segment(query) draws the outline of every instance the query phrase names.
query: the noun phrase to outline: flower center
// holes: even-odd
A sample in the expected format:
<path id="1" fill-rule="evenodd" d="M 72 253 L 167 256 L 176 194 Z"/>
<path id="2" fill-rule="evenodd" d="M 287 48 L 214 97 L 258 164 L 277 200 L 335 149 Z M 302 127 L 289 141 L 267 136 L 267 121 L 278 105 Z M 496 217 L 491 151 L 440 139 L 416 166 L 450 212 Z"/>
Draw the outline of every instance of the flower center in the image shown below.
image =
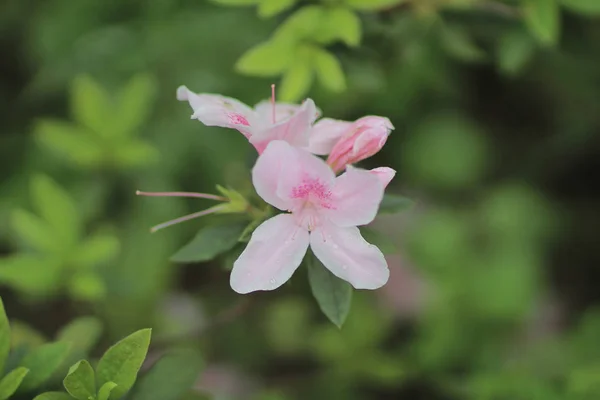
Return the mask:
<path id="1" fill-rule="evenodd" d="M 310 231 L 320 224 L 320 210 L 325 209 L 330 209 L 334 208 L 331 199 L 332 195 L 328 185 L 316 178 L 307 177 L 302 180 L 301 184 L 292 188 L 291 197 L 295 200 L 295 204 L 291 212 L 297 216 L 298 224 L 304 227 Z"/>

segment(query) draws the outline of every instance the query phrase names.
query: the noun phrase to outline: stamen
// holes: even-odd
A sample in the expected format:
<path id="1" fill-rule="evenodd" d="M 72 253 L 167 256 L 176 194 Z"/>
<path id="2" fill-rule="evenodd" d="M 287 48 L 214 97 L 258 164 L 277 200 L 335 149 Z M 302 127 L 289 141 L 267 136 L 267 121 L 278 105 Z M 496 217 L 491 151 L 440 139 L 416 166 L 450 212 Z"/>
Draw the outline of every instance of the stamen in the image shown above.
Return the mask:
<path id="1" fill-rule="evenodd" d="M 187 221 L 217 212 L 225 207 L 224 205 L 215 206 L 210 208 L 209 209 L 194 213 L 178 218 L 162 223 L 151 228 L 149 231 L 153 233 L 157 231 L 176 224 Z"/>
<path id="2" fill-rule="evenodd" d="M 272 114 L 272 123 L 275 124 L 276 122 L 276 113 L 275 94 L 275 84 L 272 84 L 271 87 L 272 97 L 271 95 Z"/>
<path id="3" fill-rule="evenodd" d="M 214 200 L 219 201 L 226 201 L 230 200 L 224 197 L 210 194 L 199 193 L 187 192 L 142 192 L 144 191 L 136 191 L 136 195 L 144 196 L 157 197 L 183 197 L 202 198 Z"/>

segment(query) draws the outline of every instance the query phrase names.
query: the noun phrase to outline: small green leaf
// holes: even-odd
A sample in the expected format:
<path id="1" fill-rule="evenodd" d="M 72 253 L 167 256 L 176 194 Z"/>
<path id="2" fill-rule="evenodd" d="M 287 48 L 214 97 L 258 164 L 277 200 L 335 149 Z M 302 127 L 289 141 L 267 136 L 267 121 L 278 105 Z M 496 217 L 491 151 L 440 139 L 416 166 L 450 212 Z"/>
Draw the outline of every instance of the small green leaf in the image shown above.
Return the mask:
<path id="1" fill-rule="evenodd" d="M 314 5 L 309 5 L 301 8 L 295 12 L 282 23 L 272 36 L 277 40 L 289 41 L 293 43 L 298 43 L 305 39 L 310 39 L 315 37 L 321 27 L 325 12 L 325 7 Z"/>
<path id="2" fill-rule="evenodd" d="M 61 392 L 46 392 L 35 397 L 33 400 L 72 400 L 71 396 L 65 393 Z"/>
<path id="3" fill-rule="evenodd" d="M 74 244 L 79 237 L 82 227 L 82 223 L 76 205 L 68 193 L 53 180 L 45 175 L 37 175 L 32 180 L 31 185 L 33 205 L 42 218 L 48 223 L 51 228 L 62 242 L 69 245 Z"/>
<path id="4" fill-rule="evenodd" d="M 98 386 L 102 386 L 108 382 L 113 382 L 117 385 L 110 393 L 110 398 L 115 399 L 119 398 L 125 394 L 133 385 L 136 379 L 139 370 L 146 356 L 150 342 L 151 334 L 151 329 L 144 329 L 136 332 L 118 342 L 106 351 L 98 363 L 96 371 Z"/>
<path id="5" fill-rule="evenodd" d="M 497 57 L 500 70 L 506 74 L 514 76 L 520 72 L 531 59 L 534 55 L 536 47 L 532 37 L 525 31 L 519 29 L 508 32 L 501 37 L 498 43 L 497 52 Z"/>
<path id="6" fill-rule="evenodd" d="M 75 120 L 87 128 L 98 134 L 103 135 L 109 134 L 110 126 L 112 120 L 114 107 L 110 95 L 94 80 L 90 76 L 84 75 L 74 78 L 71 89 L 71 105 L 73 117 Z"/>
<path id="7" fill-rule="evenodd" d="M 20 364 L 24 367 L 30 370 L 29 374 L 25 377 L 19 390 L 28 391 L 35 389 L 46 381 L 60 365 L 68 354 L 70 349 L 70 344 L 63 342 L 56 342 L 42 345 L 30 351 L 23 359 Z"/>
<path id="8" fill-rule="evenodd" d="M 344 72 L 339 61 L 334 55 L 327 51 L 322 49 L 316 49 L 314 57 L 315 70 L 317 77 L 323 86 L 334 92 L 338 93 L 344 91 L 346 88 L 346 84 Z"/>
<path id="9" fill-rule="evenodd" d="M 11 344 L 11 331 L 10 326 L 5 310 L 2 298 L 0 296 L 0 374 L 3 372 L 7 361 L 10 350 Z"/>
<path id="10" fill-rule="evenodd" d="M 63 381 L 63 384 L 65 388 L 70 395 L 78 400 L 87 400 L 94 397 L 96 393 L 94 370 L 87 360 L 82 360 L 71 366 L 66 376 Z"/>
<path id="11" fill-rule="evenodd" d="M 238 221 L 221 225 L 209 226 L 202 228 L 192 240 L 171 257 L 171 261 L 178 262 L 200 262 L 212 260 L 216 256 L 225 252 L 233 248 L 238 241 L 238 239 L 244 230 L 245 224 Z"/>
<path id="12" fill-rule="evenodd" d="M 152 106 L 155 100 L 157 91 L 157 82 L 150 74 L 140 74 L 133 77 L 119 93 L 117 97 L 117 102 L 118 106 L 115 112 L 114 119 L 115 121 L 112 134 L 114 136 L 130 136 L 138 132 L 140 127 L 144 126 L 152 111 Z"/>
<path id="13" fill-rule="evenodd" d="M 561 0 L 561 4 L 566 8 L 571 11 L 582 14 L 588 16 L 600 16 L 600 1 L 596 0 Z"/>
<path id="14" fill-rule="evenodd" d="M 466 30 L 453 26 L 444 26 L 440 36 L 442 45 L 446 52 L 452 57 L 460 61 L 470 63 L 477 63 L 485 60 L 486 56 L 483 50 L 478 47 Z"/>
<path id="15" fill-rule="evenodd" d="M 311 290 L 321 310 L 328 318 L 332 322 L 339 328 L 341 328 L 350 310 L 352 294 L 352 288 L 349 283 L 340 279 L 334 275 L 312 254 L 308 254 L 307 259 L 308 273 Z"/>
<path id="16" fill-rule="evenodd" d="M 525 0 L 523 3 L 523 13 L 525 22 L 531 32 L 542 45 L 554 45 L 558 41 L 560 30 L 560 9 L 557 0 Z"/>
<path id="17" fill-rule="evenodd" d="M 95 317 L 87 316 L 89 317 L 81 317 L 71 322 L 60 330 L 57 335 L 57 340 L 71 343 L 72 350 L 78 350 L 86 354 L 90 352 L 99 340 L 103 330 L 101 321 Z"/>
<path id="18" fill-rule="evenodd" d="M 169 354 L 160 359 L 144 377 L 140 379 L 139 383 L 136 385 L 137 389 L 132 397 L 132 400 L 179 400 L 194 384 L 203 366 L 202 360 L 199 354 L 192 352 Z"/>
<path id="19" fill-rule="evenodd" d="M 366 241 L 376 246 L 385 254 L 393 254 L 397 252 L 397 247 L 395 243 L 391 239 L 380 232 L 370 228 L 366 227 L 361 227 L 360 230 L 361 234 Z"/>
<path id="20" fill-rule="evenodd" d="M 243 74 L 254 76 L 265 77 L 277 76 L 284 72 L 289 66 L 292 60 L 292 52 L 294 48 L 293 44 L 287 41 L 279 40 L 272 40 L 256 45 L 243 54 L 236 64 L 235 67 L 237 71 Z"/>
<path id="21" fill-rule="evenodd" d="M 378 214 L 391 213 L 397 213 L 409 210 L 411 208 L 415 205 L 414 201 L 405 197 L 400 196 L 391 194 L 385 194 L 379 208 Z"/>
<path id="22" fill-rule="evenodd" d="M 59 287 L 61 283 L 60 279 L 61 269 L 60 263 L 53 259 L 39 257 L 27 254 L 17 254 L 9 257 L 0 258 L 0 282 L 9 285 L 15 289 L 30 294 L 37 295 L 46 294 L 55 290 Z"/>
<path id="23" fill-rule="evenodd" d="M 292 7 L 298 0 L 259 0 L 258 7 L 258 15 L 262 18 L 269 18 L 274 16 Z"/>
<path id="24" fill-rule="evenodd" d="M 308 92 L 312 84 L 314 72 L 312 56 L 309 58 L 305 51 L 303 55 L 298 56 L 293 64 L 284 74 L 281 81 L 280 94 L 282 101 L 287 102 L 296 102 L 305 96 Z"/>
<path id="25" fill-rule="evenodd" d="M 0 400 L 5 400 L 10 398 L 15 392 L 21 384 L 25 377 L 29 372 L 28 368 L 19 367 L 6 374 L 0 381 Z"/>
<path id="26" fill-rule="evenodd" d="M 100 389 L 98 392 L 97 400 L 108 400 L 110 396 L 112 391 L 118 386 L 116 383 L 112 382 L 106 382 Z"/>
<path id="27" fill-rule="evenodd" d="M 155 162 L 159 159 L 159 152 L 155 147 L 141 140 L 130 140 L 125 143 L 123 143 L 114 149 L 112 156 L 113 158 L 114 166 L 127 169 L 130 168 L 137 168 L 151 164 Z"/>
<path id="28" fill-rule="evenodd" d="M 261 0 L 210 0 L 211 2 L 222 5 L 227 6 L 243 6 L 252 5 L 259 4 L 257 3 Z"/>
<path id="29" fill-rule="evenodd" d="M 366 11 L 375 11 L 387 9 L 402 4 L 406 2 L 406 0 L 344 0 L 344 3 L 353 8 L 357 10 Z"/>
<path id="30" fill-rule="evenodd" d="M 35 135 L 36 139 L 40 144 L 61 157 L 65 158 L 74 164 L 84 167 L 96 167 L 102 164 L 104 154 L 104 150 L 97 138 L 93 137 L 89 132 L 66 122 L 49 120 L 42 120 L 37 125 L 35 129 Z"/>
<path id="31" fill-rule="evenodd" d="M 60 243 L 57 242 L 56 237 L 46 222 L 28 211 L 17 209 L 12 212 L 11 218 L 12 226 L 16 234 L 29 246 L 36 250 L 43 252 L 54 252 L 60 248 Z"/>
<path id="32" fill-rule="evenodd" d="M 72 297 L 79 300 L 92 302 L 102 300 L 106 295 L 106 286 L 101 276 L 94 271 L 83 271 L 73 275 L 68 283 L 68 290 Z"/>
<path id="33" fill-rule="evenodd" d="M 92 267 L 110 260 L 116 256 L 120 247 L 119 239 L 116 236 L 98 233 L 84 240 L 76 249 L 72 261 L 76 267 Z"/>
<path id="34" fill-rule="evenodd" d="M 336 7 L 328 9 L 323 13 L 322 22 L 314 38 L 317 42 L 328 45 L 333 43 L 339 40 L 351 47 L 355 47 L 359 45 L 361 41 L 362 35 L 361 21 L 357 14 L 351 10 L 344 7 Z"/>

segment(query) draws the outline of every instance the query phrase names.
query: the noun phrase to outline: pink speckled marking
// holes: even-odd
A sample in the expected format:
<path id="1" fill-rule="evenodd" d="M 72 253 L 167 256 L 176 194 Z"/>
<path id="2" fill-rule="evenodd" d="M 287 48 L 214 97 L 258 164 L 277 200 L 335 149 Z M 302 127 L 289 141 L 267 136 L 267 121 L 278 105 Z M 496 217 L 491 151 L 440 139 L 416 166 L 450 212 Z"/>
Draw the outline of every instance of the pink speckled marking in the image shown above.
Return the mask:
<path id="1" fill-rule="evenodd" d="M 324 184 L 318 179 L 307 177 L 305 177 L 300 185 L 296 186 L 292 189 L 291 197 L 295 199 L 302 199 L 319 205 L 324 208 L 332 209 L 331 199 L 332 193 L 328 186 Z"/>
<path id="2" fill-rule="evenodd" d="M 242 115 L 240 114 L 230 113 L 228 114 L 229 122 L 233 124 L 240 125 L 248 126 L 250 125 L 247 119 Z"/>

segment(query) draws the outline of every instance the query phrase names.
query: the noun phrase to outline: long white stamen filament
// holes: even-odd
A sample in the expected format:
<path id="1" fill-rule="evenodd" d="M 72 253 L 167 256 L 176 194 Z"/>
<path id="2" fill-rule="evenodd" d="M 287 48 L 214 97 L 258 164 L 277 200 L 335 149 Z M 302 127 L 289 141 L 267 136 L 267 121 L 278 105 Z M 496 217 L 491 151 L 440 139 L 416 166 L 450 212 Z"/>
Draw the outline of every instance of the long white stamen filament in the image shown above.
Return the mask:
<path id="1" fill-rule="evenodd" d="M 187 192 L 142 192 L 144 191 L 136 191 L 136 195 L 144 196 L 157 197 L 181 197 L 200 198 L 209 199 L 219 201 L 228 201 L 228 199 L 224 197 L 210 194 L 199 193 Z"/>
<path id="2" fill-rule="evenodd" d="M 153 233 L 164 228 L 183 222 L 197 218 L 217 212 L 225 207 L 225 205 L 216 206 L 209 208 L 209 209 L 194 213 L 178 218 L 162 223 L 151 228 L 150 231 Z"/>
<path id="3" fill-rule="evenodd" d="M 275 84 L 272 84 L 271 87 L 272 97 L 271 95 L 272 114 L 272 123 L 275 124 L 276 122 L 276 112 L 275 93 Z"/>

